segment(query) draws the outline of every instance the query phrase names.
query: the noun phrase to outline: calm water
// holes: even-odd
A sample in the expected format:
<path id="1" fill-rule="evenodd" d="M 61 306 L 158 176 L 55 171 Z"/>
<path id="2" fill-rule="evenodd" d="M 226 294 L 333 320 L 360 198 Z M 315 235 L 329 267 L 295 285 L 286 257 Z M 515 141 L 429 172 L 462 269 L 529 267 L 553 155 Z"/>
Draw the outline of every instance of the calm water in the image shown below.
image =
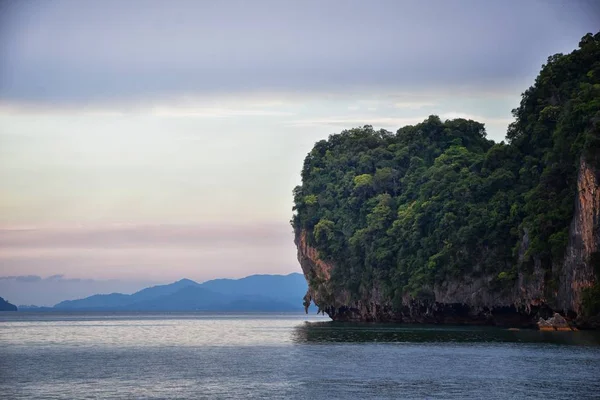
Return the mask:
<path id="1" fill-rule="evenodd" d="M 600 335 L 589 332 L 563 332 L 511 331 L 487 328 L 336 324 L 326 319 L 300 315 L 114 314 L 61 314 L 0 313 L 0 395 L 1 399 L 158 398 L 178 399 L 219 398 L 331 398 L 335 399 L 388 398 L 474 398 L 497 399 L 517 398 L 572 399 L 600 398 Z"/>

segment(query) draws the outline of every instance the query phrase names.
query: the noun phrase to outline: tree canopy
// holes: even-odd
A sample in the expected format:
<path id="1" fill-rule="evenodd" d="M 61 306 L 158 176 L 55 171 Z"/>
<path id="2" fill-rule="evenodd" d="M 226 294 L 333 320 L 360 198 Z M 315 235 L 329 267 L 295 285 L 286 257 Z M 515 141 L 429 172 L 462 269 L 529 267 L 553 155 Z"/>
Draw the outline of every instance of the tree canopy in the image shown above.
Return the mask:
<path id="1" fill-rule="evenodd" d="M 548 272 L 547 279 L 552 280 L 552 263 L 561 261 L 567 244 L 569 224 L 573 216 L 578 166 L 582 157 L 600 171 L 600 34 L 587 34 L 581 41 L 578 49 L 567 55 L 557 54 L 548 58 L 534 84 L 522 94 L 521 104 L 513 112 L 515 120 L 508 128 L 506 142 L 496 143 L 487 139 L 484 124 L 467 119 L 442 120 L 434 114 L 420 124 L 402 127 L 395 133 L 366 126 L 343 131 L 317 143 L 305 159 L 302 171 L 302 185 L 294 189 L 294 214 L 292 223 L 296 231 L 306 230 L 309 242 L 319 250 L 320 257 L 336 264 L 331 282 L 359 298 L 377 281 L 386 296 L 396 304 L 404 294 L 429 297 L 428 289 L 437 282 L 467 275 L 493 275 L 501 285 L 516 279 L 518 268 L 529 269 L 535 257 Z M 518 250 L 525 231 L 531 244 L 518 264 Z"/>

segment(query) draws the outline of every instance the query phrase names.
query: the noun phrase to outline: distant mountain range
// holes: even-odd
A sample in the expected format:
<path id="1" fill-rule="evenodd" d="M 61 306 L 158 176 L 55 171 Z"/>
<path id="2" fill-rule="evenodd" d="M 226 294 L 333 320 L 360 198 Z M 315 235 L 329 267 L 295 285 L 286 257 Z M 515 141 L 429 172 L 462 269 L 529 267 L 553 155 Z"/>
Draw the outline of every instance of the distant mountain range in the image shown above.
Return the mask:
<path id="1" fill-rule="evenodd" d="M 304 276 L 298 273 L 293 273 L 288 275 L 254 275 L 239 279 L 218 279 L 200 283 L 187 279 L 183 279 L 173 283 L 146 288 L 130 295 L 118 293 L 93 295 L 82 299 L 62 301 L 53 307 L 20 307 L 21 310 L 58 311 L 216 311 L 303 311 L 302 299 L 308 288 Z"/>

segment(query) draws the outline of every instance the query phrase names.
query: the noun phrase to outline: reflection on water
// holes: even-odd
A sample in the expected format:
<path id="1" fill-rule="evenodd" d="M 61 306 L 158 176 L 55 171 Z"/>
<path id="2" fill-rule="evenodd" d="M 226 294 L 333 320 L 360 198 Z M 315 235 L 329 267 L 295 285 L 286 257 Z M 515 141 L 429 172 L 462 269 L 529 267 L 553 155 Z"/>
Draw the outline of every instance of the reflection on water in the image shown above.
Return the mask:
<path id="1" fill-rule="evenodd" d="M 600 346 L 600 332 L 589 331 L 569 332 L 543 332 L 535 330 L 511 330 L 492 327 L 464 326 L 445 326 L 427 325 L 346 323 L 329 321 L 327 322 L 306 322 L 295 327 L 293 338 L 296 343 L 434 343 L 465 343 L 469 342 L 474 343 L 482 342 L 493 343 L 546 343 L 570 345 Z"/>
<path id="2" fill-rule="evenodd" d="M 55 348 L 89 347 L 104 348 L 174 347 L 279 345 L 291 343 L 293 327 L 307 320 L 313 322 L 329 320 L 325 317 L 319 317 L 296 313 L 279 314 L 273 313 L 260 314 L 256 313 L 241 314 L 177 313 L 93 313 L 0 313 L 0 347 Z"/>
<path id="3" fill-rule="evenodd" d="M 497 328 L 333 323 L 322 317 L 299 315 L 212 315 L 200 313 L 170 314 L 50 314 L 0 313 L 0 396 L 1 400 L 102 398 L 121 399 L 275 398 L 280 399 L 425 399 L 508 399 L 584 399 L 597 397 L 600 392 L 600 342 L 598 334 L 593 332 L 564 332 L 510 331 Z"/>

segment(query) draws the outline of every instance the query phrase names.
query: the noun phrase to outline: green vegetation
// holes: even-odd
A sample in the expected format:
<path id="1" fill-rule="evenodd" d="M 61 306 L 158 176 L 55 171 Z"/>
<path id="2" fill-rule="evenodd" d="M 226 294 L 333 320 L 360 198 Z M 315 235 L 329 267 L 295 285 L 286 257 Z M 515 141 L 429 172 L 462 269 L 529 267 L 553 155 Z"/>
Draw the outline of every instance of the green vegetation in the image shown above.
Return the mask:
<path id="1" fill-rule="evenodd" d="M 592 316 L 600 314 L 600 285 L 596 284 L 594 286 L 587 288 L 582 291 L 582 311 L 583 315 L 588 316 Z"/>
<path id="2" fill-rule="evenodd" d="M 417 125 L 404 127 L 393 133 L 368 126 L 347 130 L 316 143 L 304 162 L 301 185 L 294 189 L 295 213 L 292 223 L 296 231 L 305 230 L 312 245 L 316 246 L 321 257 L 336 264 L 331 282 L 359 299 L 376 281 L 392 304 L 401 304 L 401 297 L 407 293 L 416 297 L 431 298 L 431 285 L 448 279 L 479 275 L 494 276 L 498 286 L 508 285 L 516 279 L 518 268 L 526 272 L 537 258 L 547 271 L 547 279 L 552 281 L 551 264 L 562 260 L 567 241 L 568 227 L 573 215 L 578 166 L 582 157 L 595 168 L 600 167 L 600 35 L 587 34 L 581 41 L 579 49 L 567 55 L 558 54 L 550 57 L 532 86 L 523 94 L 520 106 L 512 112 L 516 120 L 507 131 L 507 143 L 495 143 L 487 139 L 483 123 L 461 119 L 442 121 L 435 115 Z M 527 251 L 521 255 L 523 264 L 518 266 L 519 248 L 525 231 L 529 239 Z"/>

